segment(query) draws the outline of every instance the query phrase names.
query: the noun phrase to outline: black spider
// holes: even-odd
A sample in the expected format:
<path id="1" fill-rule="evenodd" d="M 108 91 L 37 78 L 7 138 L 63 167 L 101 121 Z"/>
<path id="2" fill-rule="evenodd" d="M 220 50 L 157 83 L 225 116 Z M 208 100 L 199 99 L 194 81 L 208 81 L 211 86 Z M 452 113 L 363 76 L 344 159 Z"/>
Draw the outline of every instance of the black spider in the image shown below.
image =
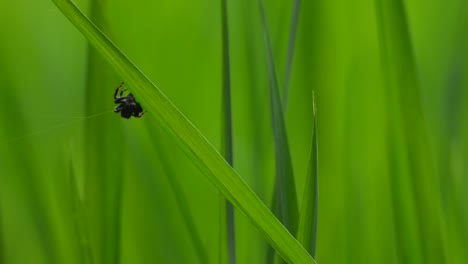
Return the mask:
<path id="1" fill-rule="evenodd" d="M 121 90 L 119 96 L 117 96 L 117 95 L 124 84 L 123 81 L 116 89 L 114 95 L 114 103 L 119 104 L 119 105 L 114 108 L 114 112 L 118 113 L 120 112 L 122 117 L 128 119 L 132 116 L 139 118 L 143 116 L 145 113 L 139 103 L 135 100 L 134 96 L 130 92 L 127 96 L 123 96 L 123 93 L 128 90 L 126 89 Z"/>

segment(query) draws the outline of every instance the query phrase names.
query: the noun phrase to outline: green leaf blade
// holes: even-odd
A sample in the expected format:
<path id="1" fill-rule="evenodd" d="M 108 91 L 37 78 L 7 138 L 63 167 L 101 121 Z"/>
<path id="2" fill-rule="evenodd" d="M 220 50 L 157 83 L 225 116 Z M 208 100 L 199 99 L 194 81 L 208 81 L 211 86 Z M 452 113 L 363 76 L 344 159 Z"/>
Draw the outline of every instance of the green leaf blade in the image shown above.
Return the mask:
<path id="1" fill-rule="evenodd" d="M 181 147 L 197 166 L 207 177 L 260 231 L 286 261 L 290 263 L 316 263 L 298 242 L 281 224 L 239 176 L 205 138 L 146 76 L 101 32 L 97 29 L 70 0 L 52 0 L 64 14 L 104 56 L 128 82 L 145 107 L 156 120 L 175 138 Z"/>
<path id="2" fill-rule="evenodd" d="M 93 256 L 96 263 L 119 263 L 120 255 L 122 185 L 123 171 L 123 157 L 113 149 L 108 147 L 114 143 L 123 141 L 123 136 L 118 119 L 103 119 L 91 119 L 84 123 L 84 158 L 85 170 L 84 181 L 85 185 L 84 189 L 85 205 L 91 246 L 94 252 Z M 119 82 L 118 78 L 113 70 L 94 48 L 88 43 L 86 69 L 85 108 L 86 114 L 90 116 L 98 112 L 103 112 L 103 103 L 108 97 L 108 91 L 96 88 L 109 86 L 116 87 Z M 107 1 L 92 0 L 90 4 L 90 17 L 103 31 L 110 32 L 111 28 L 105 16 L 108 5 Z"/>
<path id="3" fill-rule="evenodd" d="M 313 100 L 313 109 L 314 123 L 312 144 L 311 149 L 309 163 L 309 171 L 306 176 L 306 182 L 304 186 L 303 198 L 300 217 L 299 220 L 298 235 L 297 237 L 299 242 L 306 248 L 313 258 L 315 258 L 316 252 L 318 213 L 318 197 L 319 193 L 318 178 L 318 147 L 317 124 L 315 101 L 315 97 Z"/>
<path id="4" fill-rule="evenodd" d="M 283 111 L 286 112 L 289 95 L 289 91 L 291 74 L 294 54 L 296 38 L 297 29 L 299 20 L 300 6 L 300 0 L 294 0 L 293 3 L 290 28 L 289 35 L 287 53 L 285 72 L 283 87 Z"/>
<path id="5" fill-rule="evenodd" d="M 376 6 L 382 61 L 382 69 L 386 87 L 388 91 L 387 98 L 389 107 L 388 114 L 388 127 L 391 132 L 388 137 L 388 148 L 390 159 L 390 169 L 394 174 L 391 179 L 394 199 L 395 220 L 397 229 L 398 253 L 402 259 L 410 259 L 411 263 L 446 263 L 447 254 L 444 246 L 443 221 L 438 179 L 431 151 L 422 103 L 422 97 L 416 63 L 411 40 L 408 19 L 406 13 L 404 1 L 381 0 L 376 2 Z"/>
<path id="6" fill-rule="evenodd" d="M 221 152 L 231 167 L 233 167 L 233 141 L 232 128 L 231 85 L 229 36 L 228 9 L 228 0 L 221 0 L 222 37 L 223 69 L 223 106 L 224 118 L 222 136 L 223 140 L 222 145 L 223 150 Z M 219 241 L 222 246 L 221 250 L 227 250 L 227 263 L 232 264 L 236 264 L 235 219 L 233 204 L 226 200 L 225 208 L 221 211 L 225 213 L 225 224 L 221 224 L 221 228 L 227 229 L 219 232 L 226 232 L 226 241 Z M 224 249 L 224 243 L 228 243 Z"/>
<path id="7" fill-rule="evenodd" d="M 287 137 L 283 110 L 279 94 L 279 87 L 277 79 L 273 54 L 267 24 L 265 10 L 263 0 L 259 0 L 260 9 L 264 34 L 264 40 L 267 54 L 266 55 L 267 60 L 270 95 L 270 102 L 271 110 L 273 135 L 275 144 L 276 180 L 276 185 L 280 212 L 279 214 L 282 222 L 290 232 L 295 233 L 296 231 L 298 219 L 298 209 L 296 192 L 292 164 Z"/>
<path id="8" fill-rule="evenodd" d="M 80 196 L 76 177 L 73 166 L 73 162 L 70 159 L 68 171 L 68 175 L 70 188 L 71 207 L 74 221 L 79 242 L 80 251 L 81 263 L 86 264 L 94 264 L 92 250 L 89 239 L 88 229 L 86 223 L 85 212 L 82 200 Z"/>

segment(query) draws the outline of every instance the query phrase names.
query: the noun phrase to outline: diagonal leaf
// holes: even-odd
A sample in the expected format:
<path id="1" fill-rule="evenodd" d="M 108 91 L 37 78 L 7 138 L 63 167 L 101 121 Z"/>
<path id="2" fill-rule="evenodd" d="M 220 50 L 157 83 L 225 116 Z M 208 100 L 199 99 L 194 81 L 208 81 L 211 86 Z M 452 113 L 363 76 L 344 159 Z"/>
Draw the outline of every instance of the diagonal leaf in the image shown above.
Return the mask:
<path id="1" fill-rule="evenodd" d="M 304 188 L 303 198 L 300 217 L 299 219 L 298 236 L 297 235 L 298 240 L 309 252 L 315 259 L 317 234 L 318 210 L 318 151 L 317 128 L 317 122 L 315 102 L 315 97 L 313 100 L 313 110 L 314 122 L 312 146 L 311 149 L 309 163 L 309 171 L 306 177 L 306 182 Z"/>
<path id="2" fill-rule="evenodd" d="M 258 229 L 285 260 L 290 263 L 316 263 L 307 252 L 281 224 L 234 170 L 229 165 L 198 130 L 136 66 L 69 0 L 52 0 L 63 13 L 88 40 L 107 59 L 132 87 L 134 92 L 139 98 L 145 108 L 154 119 L 160 123 L 164 130 L 171 134 L 185 152 L 214 185 L 232 202 L 235 207 L 245 214 L 254 226 Z"/>

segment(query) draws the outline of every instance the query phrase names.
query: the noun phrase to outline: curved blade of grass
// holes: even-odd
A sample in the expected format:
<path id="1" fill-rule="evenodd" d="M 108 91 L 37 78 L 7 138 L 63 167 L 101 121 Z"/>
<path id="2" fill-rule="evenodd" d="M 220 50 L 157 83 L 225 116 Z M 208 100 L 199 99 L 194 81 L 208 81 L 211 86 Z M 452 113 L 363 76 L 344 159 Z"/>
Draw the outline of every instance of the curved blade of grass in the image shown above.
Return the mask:
<path id="1" fill-rule="evenodd" d="M 389 133 L 387 142 L 389 154 L 389 160 L 390 180 L 393 199 L 393 210 L 398 213 L 398 217 L 394 218 L 396 233 L 398 255 L 401 261 L 407 260 L 411 263 L 422 263 L 422 256 L 421 243 L 418 237 L 415 219 L 414 200 L 410 194 L 411 192 L 409 185 L 410 179 L 404 172 L 405 161 L 403 155 L 399 154 L 398 142 L 401 132 L 399 133 Z M 387 25 L 383 21 L 383 7 L 380 0 L 375 0 L 379 31 L 379 42 L 381 54 L 381 63 L 383 69 L 389 68 L 389 56 L 387 53 L 387 37 L 384 33 Z M 399 127 L 399 118 L 394 111 L 387 111 L 388 119 L 392 124 L 390 127 L 396 132 Z M 391 105 L 396 104 L 397 100 L 392 88 L 387 87 L 387 100 Z M 384 77 L 384 82 L 388 85 L 392 77 L 387 74 L 382 77 Z"/>
<path id="2" fill-rule="evenodd" d="M 271 264 L 275 263 L 275 255 L 276 257 L 275 250 L 269 245 L 267 245 L 265 257 L 265 263 L 267 264 Z M 271 209 L 275 214 L 278 218 L 281 218 L 280 213 L 281 213 L 279 208 L 278 201 L 278 197 L 275 192 L 272 198 Z M 274 190 L 276 190 L 276 185 L 275 183 Z"/>
<path id="3" fill-rule="evenodd" d="M 167 172 L 166 174 L 169 182 L 173 191 L 183 219 L 184 223 L 186 226 L 191 240 L 193 241 L 192 244 L 201 263 L 205 263 L 209 264 L 209 258 L 206 250 L 202 242 L 201 236 L 196 227 L 195 222 L 187 201 L 185 194 L 180 186 L 182 186 L 179 182 L 176 177 L 172 177 L 174 173 L 171 168 L 163 162 L 160 163 L 163 164 L 163 170 Z"/>
<path id="4" fill-rule="evenodd" d="M 223 143 L 221 144 L 223 149 L 221 151 L 229 165 L 233 168 L 233 154 L 232 131 L 232 118 L 231 97 L 230 62 L 229 36 L 228 17 L 228 4 L 227 0 L 221 0 L 222 37 L 223 48 L 223 97 L 224 125 L 222 134 Z M 228 258 L 228 264 L 236 264 L 235 231 L 235 218 L 233 205 L 229 201 L 225 200 L 225 209 L 221 211 L 225 213 L 225 224 L 221 224 L 220 227 L 225 229 L 225 231 L 221 230 L 221 232 L 226 232 L 225 241 L 220 241 L 220 245 L 224 245 L 227 241 L 227 254 L 221 253 L 221 257 L 225 254 Z M 226 250 L 224 246 L 221 250 L 222 251 Z M 226 263 L 223 258 L 221 263 Z"/>
<path id="5" fill-rule="evenodd" d="M 272 208 L 277 216 L 290 232 L 295 233 L 298 219 L 298 210 L 295 186 L 291 160 L 288 145 L 284 120 L 284 109 L 281 104 L 273 54 L 271 46 L 264 5 L 263 0 L 259 0 L 259 4 L 263 29 L 268 71 L 269 84 L 270 90 L 270 104 L 271 110 L 275 150 L 276 174 L 276 181 L 274 185 L 274 189 L 272 203 Z M 274 263 L 274 251 L 268 246 L 266 254 L 266 264 Z M 286 105 L 287 99 L 283 99 L 283 104 Z"/>
<path id="6" fill-rule="evenodd" d="M 0 202 L 0 263 L 6 263 L 5 251 L 4 246 L 3 226 L 2 209 L 2 205 Z"/>
<path id="7" fill-rule="evenodd" d="M 285 260 L 290 263 L 316 263 L 307 252 L 281 224 L 234 170 L 230 166 L 198 130 L 190 122 L 144 74 L 69 0 L 52 0 L 63 13 L 88 40 L 115 68 L 131 86 L 133 91 L 138 97 L 151 116 L 156 119 L 166 131 L 174 137 L 179 145 L 206 176 L 242 213 L 246 215 L 253 225 L 258 229 Z"/>
<path id="8" fill-rule="evenodd" d="M 120 263 L 121 209 L 122 171 L 123 157 L 119 152 L 120 148 L 115 146 L 115 142 L 121 142 L 123 138 L 118 119 L 93 119 L 85 123 L 85 185 L 85 201 L 90 240 L 96 263 Z M 95 88 L 105 87 L 111 84 L 114 88 L 119 82 L 114 71 L 92 46 L 88 44 L 87 59 L 85 110 L 88 115 L 101 111 L 103 102 L 107 101 L 110 91 Z M 91 0 L 90 5 L 90 16 L 96 24 L 109 33 L 111 28 L 105 16 L 108 1 L 98 0 Z"/>
<path id="9" fill-rule="evenodd" d="M 382 57 L 382 67 L 388 92 L 389 118 L 392 122 L 388 126 L 391 132 L 388 141 L 391 161 L 390 169 L 397 171 L 404 167 L 404 171 L 391 176 L 394 183 L 392 190 L 395 201 L 395 211 L 398 243 L 399 255 L 406 259 L 410 259 L 412 263 L 445 263 L 446 259 L 442 231 L 441 209 L 438 183 L 432 159 L 424 118 L 420 89 L 405 9 L 404 2 L 400 0 L 376 0 L 376 8 Z M 408 177 L 404 177 L 403 173 L 407 173 Z"/>
<path id="10" fill-rule="evenodd" d="M 162 167 L 163 174 L 167 179 L 173 192 L 178 208 L 191 240 L 193 246 L 199 259 L 199 263 L 203 263 L 210 264 L 208 253 L 202 242 L 202 239 L 194 220 L 193 215 L 181 183 L 180 183 L 174 170 L 170 164 L 176 164 L 172 162 L 171 155 L 165 155 L 164 160 L 161 155 L 165 153 L 169 153 L 169 147 L 167 147 L 167 143 L 162 140 L 153 140 L 154 149 L 156 153 L 156 158 L 159 159 L 158 166 Z M 158 129 L 158 126 L 147 126 L 148 131 L 150 134 L 152 129 Z M 163 162 L 168 160 L 170 162 Z"/>
<path id="11" fill-rule="evenodd" d="M 72 210 L 73 218 L 75 222 L 76 229 L 78 236 L 79 240 L 81 260 L 80 263 L 87 264 L 93 264 L 93 259 L 91 247 L 89 243 L 89 238 L 88 231 L 86 226 L 85 215 L 82 201 L 80 197 L 76 179 L 71 159 L 70 158 L 68 171 L 69 171 L 70 194 L 71 198 L 72 206 L 71 205 Z"/>
<path id="12" fill-rule="evenodd" d="M 287 138 L 282 106 L 279 94 L 279 89 L 276 75 L 275 66 L 270 40 L 263 1 L 259 0 L 260 9 L 263 27 L 267 61 L 270 92 L 271 111 L 273 130 L 275 144 L 276 176 L 276 184 L 281 220 L 291 233 L 296 233 L 296 228 L 298 220 L 298 210 L 296 193 L 292 165 Z"/>
<path id="13" fill-rule="evenodd" d="M 293 5 L 291 19 L 290 29 L 288 43 L 287 57 L 286 61 L 285 74 L 283 86 L 283 113 L 286 113 L 289 94 L 290 76 L 291 74 L 292 62 L 294 54 L 294 49 L 296 37 L 297 27 L 299 16 L 300 4 L 300 0 L 294 0 Z M 265 259 L 267 264 L 274 262 L 274 252 L 272 248 L 268 246 Z M 272 201 L 272 209 L 274 213 L 275 211 L 277 215 L 281 220 L 278 204 L 277 196 L 275 191 L 274 195 Z M 261 12 L 265 12 L 262 9 Z M 277 185 L 275 184 L 275 190 Z"/>
<path id="14" fill-rule="evenodd" d="M 7 144 L 0 147 L 0 152 L 1 168 L 10 173 L 0 174 L 0 192 L 7 194 L 6 199 L 2 199 L 3 221 L 6 226 L 8 217 L 14 212 L 13 216 L 22 211 L 28 214 L 22 215 L 28 217 L 26 222 L 21 221 L 19 227 L 28 230 L 28 235 L 30 239 L 38 239 L 37 248 L 25 246 L 29 251 L 42 252 L 34 256 L 38 263 L 60 263 L 59 258 L 56 253 L 59 246 L 55 243 L 53 232 L 54 228 L 48 217 L 49 209 L 48 205 L 43 198 L 42 188 L 41 190 L 44 175 L 35 169 L 38 161 L 36 145 L 34 144 L 29 145 L 25 148 L 19 144 Z M 21 105 L 19 100 L 20 96 L 13 82 L 4 77 L 10 76 L 0 61 L 0 72 L 1 82 L 11 88 L 5 90 L 3 94 L 9 99 L 0 105 L 0 118 L 1 128 L 9 128 L 0 132 L 6 138 L 13 138 L 27 130 L 28 125 L 26 116 L 20 113 L 13 115 L 9 114 L 9 110 L 14 109 L 14 106 Z M 24 253 L 24 249 L 18 248 L 3 257 L 7 258 L 11 255 Z M 6 228 L 3 235 L 6 240 L 10 238 Z M 15 191 L 14 195 L 8 194 L 5 188 Z M 11 250 L 6 243 L 5 249 Z M 14 175 L 14 177 L 5 177 L 9 175 Z"/>
<path id="15" fill-rule="evenodd" d="M 299 19 L 300 5 L 300 0 L 294 0 L 293 3 L 290 28 L 289 35 L 288 44 L 287 57 L 285 71 L 285 76 L 283 86 L 283 111 L 286 112 L 289 94 L 290 79 L 293 59 L 294 55 L 294 50 L 296 38 L 297 27 Z"/>
<path id="16" fill-rule="evenodd" d="M 304 187 L 303 200 L 301 208 L 301 212 L 299 220 L 298 235 L 297 237 L 299 242 L 307 249 L 313 258 L 315 258 L 316 250 L 317 233 L 318 211 L 318 151 L 317 128 L 317 120 L 316 113 L 315 98 L 313 98 L 313 111 L 314 119 L 313 138 L 309 162 L 309 171 L 306 177 L 306 182 Z"/>

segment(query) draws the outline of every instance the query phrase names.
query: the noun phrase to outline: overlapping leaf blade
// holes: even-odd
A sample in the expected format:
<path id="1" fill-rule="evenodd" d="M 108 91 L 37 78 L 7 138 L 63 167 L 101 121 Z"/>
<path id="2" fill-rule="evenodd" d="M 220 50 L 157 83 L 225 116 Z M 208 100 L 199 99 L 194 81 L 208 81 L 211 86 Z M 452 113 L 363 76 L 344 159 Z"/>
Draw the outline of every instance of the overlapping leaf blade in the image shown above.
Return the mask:
<path id="1" fill-rule="evenodd" d="M 173 136 L 191 159 L 217 188 L 260 230 L 281 256 L 290 263 L 314 263 L 313 259 L 287 231 L 237 174 L 215 150 L 199 131 L 189 122 L 154 84 L 105 36 L 85 17 L 73 3 L 67 0 L 52 0 L 64 14 L 103 55 L 127 81 L 131 85 L 134 92 L 139 95 L 145 108 L 149 110 L 156 121 L 160 122 L 161 126 Z"/>

